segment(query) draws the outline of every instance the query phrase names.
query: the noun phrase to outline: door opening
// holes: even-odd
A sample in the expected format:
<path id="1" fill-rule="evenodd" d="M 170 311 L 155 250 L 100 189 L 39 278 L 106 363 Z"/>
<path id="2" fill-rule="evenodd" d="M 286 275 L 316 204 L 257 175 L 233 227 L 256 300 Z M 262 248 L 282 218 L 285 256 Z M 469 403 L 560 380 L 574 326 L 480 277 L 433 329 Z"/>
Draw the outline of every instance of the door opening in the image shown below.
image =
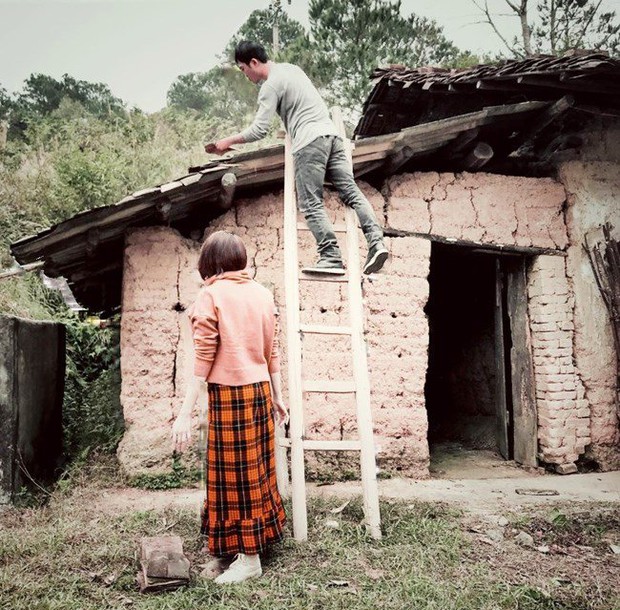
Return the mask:
<path id="1" fill-rule="evenodd" d="M 445 463 L 446 452 L 458 461 L 459 455 L 499 462 L 515 458 L 515 443 L 520 437 L 533 435 L 535 454 L 536 421 L 528 421 L 527 431 L 521 430 L 523 404 L 522 378 L 531 358 L 528 342 L 524 271 L 525 259 L 519 256 L 501 256 L 487 252 L 478 252 L 466 247 L 432 242 L 429 279 L 430 295 L 425 310 L 428 316 L 430 337 L 428 366 L 425 394 L 428 418 L 428 439 L 431 455 L 431 471 L 436 463 Z M 530 390 L 526 383 L 525 398 Z M 520 389 L 516 392 L 515 383 L 520 384 Z M 527 404 L 531 411 L 533 400 Z"/>

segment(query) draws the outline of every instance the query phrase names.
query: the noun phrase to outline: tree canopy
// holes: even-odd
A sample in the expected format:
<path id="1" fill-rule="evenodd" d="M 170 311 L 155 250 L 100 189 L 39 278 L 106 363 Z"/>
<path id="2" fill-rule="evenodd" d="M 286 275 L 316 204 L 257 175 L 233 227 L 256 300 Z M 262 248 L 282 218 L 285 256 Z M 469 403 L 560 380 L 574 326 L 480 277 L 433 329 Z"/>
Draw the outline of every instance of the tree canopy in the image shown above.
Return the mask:
<path id="1" fill-rule="evenodd" d="M 270 57 L 279 59 L 278 55 L 280 51 L 289 47 L 297 40 L 306 36 L 305 28 L 297 21 L 289 17 L 279 2 L 272 2 L 268 9 L 253 11 L 245 22 L 231 39 L 224 50 L 224 59 L 233 62 L 235 46 L 242 40 L 251 40 L 259 42 L 263 45 Z M 277 29 L 278 43 L 278 49 L 274 49 L 274 25 Z"/>
<path id="2" fill-rule="evenodd" d="M 183 110 L 192 110 L 235 123 L 245 120 L 254 107 L 256 100 L 256 89 L 236 67 L 224 64 L 216 66 L 207 72 L 191 73 L 179 76 L 173 83 L 169 89 L 167 95 L 168 104 L 172 107 Z"/>
<path id="3" fill-rule="evenodd" d="M 253 110 L 256 98 L 256 89 L 243 78 L 234 78 L 224 69 L 233 62 L 234 47 L 241 40 L 246 39 L 260 42 L 274 58 L 274 28 L 278 31 L 279 44 L 275 60 L 295 63 L 307 72 L 313 81 L 324 93 L 329 103 L 340 105 L 351 112 L 359 111 L 371 87 L 369 76 L 374 68 L 383 63 L 402 63 L 413 67 L 422 65 L 461 66 L 475 64 L 478 58 L 460 50 L 444 36 L 442 28 L 431 20 L 414 15 L 403 16 L 400 0 L 393 2 L 382 0 L 311 0 L 309 7 L 310 28 L 307 33 L 302 25 L 287 15 L 280 2 L 273 0 L 268 9 L 253 11 L 224 49 L 222 63 L 210 71 L 179 76 L 169 89 L 168 100 L 171 105 L 181 109 L 194 109 L 241 121 Z"/>
<path id="4" fill-rule="evenodd" d="M 404 64 L 411 67 L 430 65 L 439 65 L 447 67 L 470 65 L 477 60 L 471 54 L 461 51 L 444 36 L 442 28 L 431 20 L 414 14 L 402 16 L 401 1 L 387 2 L 380 0 L 311 0 L 309 5 L 310 31 L 313 53 L 316 59 L 313 73 L 319 82 L 324 85 L 333 102 L 351 110 L 359 110 L 371 87 L 369 77 L 374 68 L 382 64 Z"/>
<path id="5" fill-rule="evenodd" d="M 38 114 L 44 115 L 58 108 L 64 98 L 79 102 L 94 115 L 101 116 L 112 113 L 124 112 L 124 103 L 112 94 L 108 86 L 102 83 L 94 83 L 76 79 L 65 73 L 60 81 L 44 74 L 33 74 L 25 81 L 23 89 L 16 101 L 16 105 Z"/>
<path id="6" fill-rule="evenodd" d="M 615 11 L 604 11 L 602 5 L 602 0 L 538 0 L 536 6 L 529 0 L 471 0 L 483 15 L 485 21 L 503 43 L 505 53 L 518 58 L 538 53 L 561 55 L 570 49 L 581 48 L 606 51 L 615 56 L 620 55 L 620 23 Z M 502 29 L 497 19 L 498 11 L 508 9 L 520 22 L 520 35 L 511 39 Z"/>

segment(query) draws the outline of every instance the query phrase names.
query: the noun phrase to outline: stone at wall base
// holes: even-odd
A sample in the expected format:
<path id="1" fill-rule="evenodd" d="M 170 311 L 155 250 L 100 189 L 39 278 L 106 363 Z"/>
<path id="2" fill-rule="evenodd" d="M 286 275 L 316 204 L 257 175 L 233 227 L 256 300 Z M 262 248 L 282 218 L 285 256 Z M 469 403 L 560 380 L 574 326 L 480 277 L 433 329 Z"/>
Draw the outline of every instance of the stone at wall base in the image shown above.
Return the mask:
<path id="1" fill-rule="evenodd" d="M 560 464 L 555 466 L 555 472 L 562 475 L 573 474 L 577 473 L 578 471 L 576 464 L 572 463 L 568 463 L 564 464 Z"/>

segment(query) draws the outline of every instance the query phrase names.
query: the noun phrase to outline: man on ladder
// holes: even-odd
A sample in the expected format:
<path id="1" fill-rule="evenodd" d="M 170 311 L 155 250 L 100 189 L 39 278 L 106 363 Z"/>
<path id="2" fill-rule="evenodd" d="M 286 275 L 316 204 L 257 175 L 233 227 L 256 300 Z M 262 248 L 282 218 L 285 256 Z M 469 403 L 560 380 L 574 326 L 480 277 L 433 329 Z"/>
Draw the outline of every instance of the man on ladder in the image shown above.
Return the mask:
<path id="1" fill-rule="evenodd" d="M 235 62 L 252 83 L 262 82 L 258 99 L 259 107 L 252 125 L 238 134 L 227 137 L 205 147 L 206 152 L 221 154 L 236 144 L 256 141 L 266 136 L 274 115 L 278 113 L 291 137 L 295 169 L 295 181 L 300 209 L 317 243 L 319 255 L 316 265 L 302 269 L 305 273 L 340 275 L 345 274 L 342 256 L 332 224 L 325 210 L 323 200 L 323 187 L 326 178 L 334 185 L 344 203 L 355 210 L 368 244 L 368 255 L 363 270 L 365 274 L 378 272 L 387 260 L 388 253 L 383 241 L 383 232 L 368 201 L 357 186 L 345 151 L 344 144 L 330 118 L 326 104 L 306 74 L 297 66 L 286 63 L 276 63 L 270 60 L 263 46 L 255 42 L 241 41 L 235 49 Z"/>

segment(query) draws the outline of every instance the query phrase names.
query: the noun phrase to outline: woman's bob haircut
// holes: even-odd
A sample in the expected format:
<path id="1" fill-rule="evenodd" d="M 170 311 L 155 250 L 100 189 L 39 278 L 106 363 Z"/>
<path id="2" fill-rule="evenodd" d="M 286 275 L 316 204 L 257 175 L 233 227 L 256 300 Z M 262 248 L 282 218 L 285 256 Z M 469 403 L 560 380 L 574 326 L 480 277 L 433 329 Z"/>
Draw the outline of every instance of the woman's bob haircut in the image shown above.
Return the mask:
<path id="1" fill-rule="evenodd" d="M 217 231 L 209 236 L 202 245 L 198 262 L 198 270 L 203 280 L 212 276 L 229 271 L 237 271 L 245 269 L 247 265 L 247 254 L 245 246 L 240 237 L 234 234 L 224 231 Z"/>

